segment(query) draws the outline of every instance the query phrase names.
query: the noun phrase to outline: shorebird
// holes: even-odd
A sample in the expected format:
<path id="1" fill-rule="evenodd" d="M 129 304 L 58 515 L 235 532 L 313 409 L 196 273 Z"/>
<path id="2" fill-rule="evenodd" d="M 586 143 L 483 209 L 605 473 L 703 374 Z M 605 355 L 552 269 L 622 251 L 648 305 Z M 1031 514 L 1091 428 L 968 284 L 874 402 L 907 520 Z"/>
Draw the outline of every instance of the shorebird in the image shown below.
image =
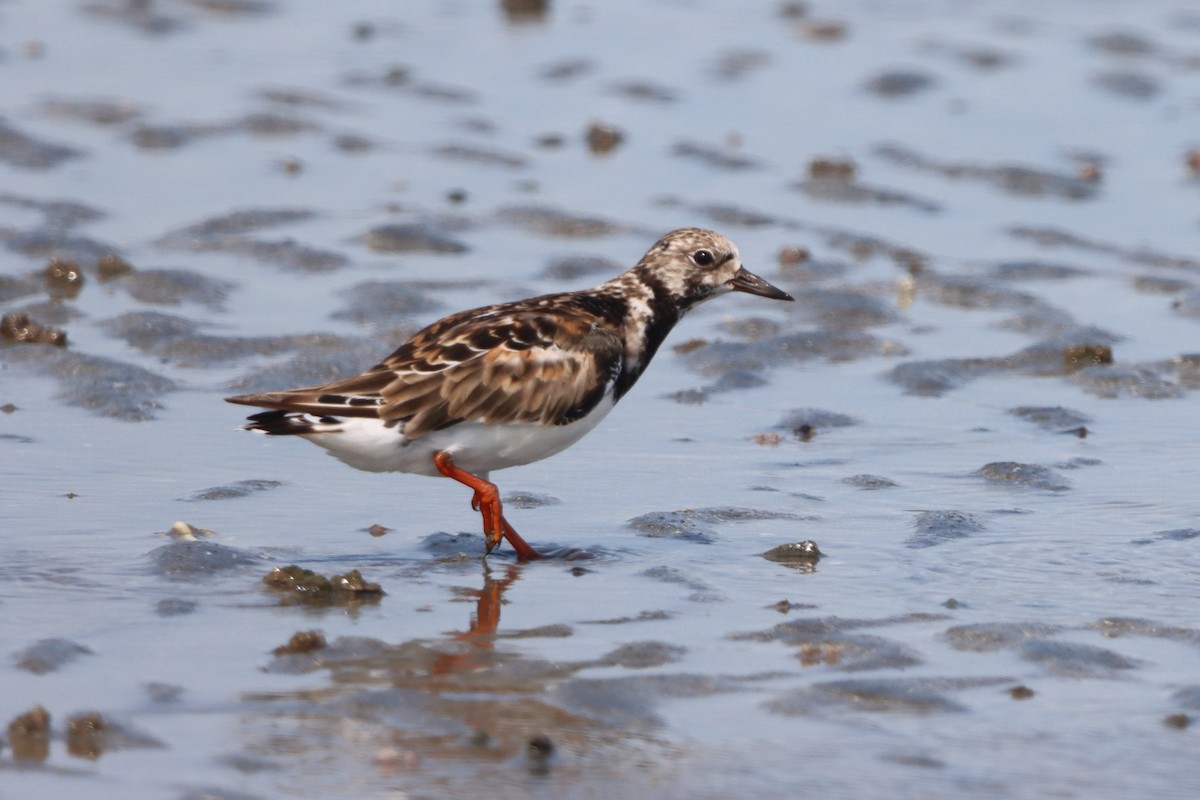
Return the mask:
<path id="1" fill-rule="evenodd" d="M 473 489 L 472 508 L 482 515 L 486 555 L 506 538 L 523 562 L 541 557 L 506 521 L 497 487 L 487 477 L 494 470 L 532 463 L 562 451 L 591 431 L 635 384 L 671 330 L 688 311 L 713 297 L 736 291 L 772 299 L 793 300 L 791 296 L 743 267 L 735 244 L 717 232 L 686 227 L 664 235 L 630 270 L 592 289 L 547 295 L 454 313 L 422 329 L 384 360 L 357 376 L 313 387 L 228 397 L 228 402 L 271 409 L 249 417 L 244 429 L 270 435 L 302 436 L 352 467 L 373 472 L 395 471 L 451 478 Z"/>

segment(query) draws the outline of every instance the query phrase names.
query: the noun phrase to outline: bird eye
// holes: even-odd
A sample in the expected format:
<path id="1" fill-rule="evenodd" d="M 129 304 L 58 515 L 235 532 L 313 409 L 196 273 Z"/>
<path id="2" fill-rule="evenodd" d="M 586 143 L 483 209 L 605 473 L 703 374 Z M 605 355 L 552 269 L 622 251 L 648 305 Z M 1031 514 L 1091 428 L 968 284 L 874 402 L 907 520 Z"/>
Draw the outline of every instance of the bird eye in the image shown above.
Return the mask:
<path id="1" fill-rule="evenodd" d="M 698 265 L 704 267 L 710 266 L 715 262 L 715 258 L 712 252 L 708 250 L 702 249 L 695 252 L 692 256 L 693 261 Z"/>

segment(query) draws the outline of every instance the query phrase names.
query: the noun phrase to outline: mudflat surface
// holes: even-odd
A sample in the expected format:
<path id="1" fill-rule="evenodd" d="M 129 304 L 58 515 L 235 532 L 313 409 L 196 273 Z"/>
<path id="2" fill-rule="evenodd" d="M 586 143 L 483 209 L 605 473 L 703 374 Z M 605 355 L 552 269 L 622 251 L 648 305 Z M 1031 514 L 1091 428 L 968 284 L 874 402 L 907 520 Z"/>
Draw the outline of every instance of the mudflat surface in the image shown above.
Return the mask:
<path id="1" fill-rule="evenodd" d="M 1200 15 L 1187 2 L 540 2 L 322 3 L 277 0 L 15 1 L 0 5 L 0 660 L 0 796 L 113 798 L 506 797 L 839 797 L 1193 797 L 1200 782 L 1193 723 L 1200 713 L 1200 519 L 1195 390 L 1200 386 Z M 633 392 L 593 435 L 552 460 L 496 474 L 514 526 L 553 558 L 523 566 L 502 550 L 486 560 L 466 489 L 447 480 L 354 472 L 304 443 L 243 435 L 225 394 L 299 386 L 357 372 L 443 313 L 495 301 L 594 285 L 633 264 L 660 234 L 683 225 L 714 227 L 737 241 L 747 266 L 797 296 L 794 305 L 724 296 L 688 316 Z"/>

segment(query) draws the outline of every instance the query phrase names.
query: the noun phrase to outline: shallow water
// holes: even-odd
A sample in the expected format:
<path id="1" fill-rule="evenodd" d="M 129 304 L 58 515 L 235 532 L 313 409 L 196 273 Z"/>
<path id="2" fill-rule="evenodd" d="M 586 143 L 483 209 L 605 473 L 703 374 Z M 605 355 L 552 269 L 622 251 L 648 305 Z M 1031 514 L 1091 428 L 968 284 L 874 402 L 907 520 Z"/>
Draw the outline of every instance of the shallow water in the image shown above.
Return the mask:
<path id="1" fill-rule="evenodd" d="M 443 2 L 426 4 L 89 0 L 9 3 L 0 12 L 0 312 L 66 333 L 67 347 L 0 341 L 0 722 L 14 721 L 0 755 L 0 796 L 195 797 L 357 796 L 372 797 L 795 797 L 798 783 L 819 796 L 1193 797 L 1200 782 L 1193 741 L 1200 710 L 1195 391 L 1200 386 L 1197 107 L 1200 17 L 1183 2 L 851 3 L 549 3 Z M 738 242 L 747 265 L 797 296 L 794 305 L 725 296 L 683 322 L 636 389 L 591 437 L 553 459 L 496 475 L 517 529 L 555 558 L 519 566 L 507 549 L 481 561 L 482 540 L 462 486 L 415 476 L 356 473 L 303 443 L 245 436 L 223 395 L 323 381 L 370 365 L 421 325 L 456 308 L 597 283 L 633 263 L 659 234 L 682 225 L 714 226 Z M 328 576 L 356 569 L 386 592 L 305 602 L 262 584 L 268 571 L 292 563 Z M 820 545 L 821 560 L 781 563 L 762 554 L 807 539 Z M 51 715 L 48 737 L 21 730 L 17 717 L 40 705 Z M 321 631 L 325 647 L 275 655 L 300 631 Z M 44 276 L 52 257 L 76 263 L 83 280 Z M 209 531 L 182 543 L 166 533 L 177 519 Z"/>

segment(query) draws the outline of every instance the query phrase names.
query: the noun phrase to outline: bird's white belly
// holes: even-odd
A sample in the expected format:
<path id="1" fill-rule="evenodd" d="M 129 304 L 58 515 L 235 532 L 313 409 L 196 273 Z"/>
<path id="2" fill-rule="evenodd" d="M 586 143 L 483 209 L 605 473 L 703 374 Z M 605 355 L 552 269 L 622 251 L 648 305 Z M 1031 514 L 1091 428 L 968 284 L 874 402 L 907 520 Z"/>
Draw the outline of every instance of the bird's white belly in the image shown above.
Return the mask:
<path id="1" fill-rule="evenodd" d="M 440 474 L 433 463 L 433 454 L 449 450 L 456 466 L 474 474 L 484 474 L 495 470 L 532 463 L 560 452 L 575 443 L 594 428 L 612 409 L 614 402 L 609 394 L 588 416 L 565 425 L 459 423 L 449 428 L 428 433 L 414 440 L 408 440 L 395 427 L 387 428 L 379 420 L 360 418 L 343 418 L 337 431 L 309 435 L 305 437 L 348 465 L 361 470 L 377 472 L 396 471 L 435 476 Z"/>

